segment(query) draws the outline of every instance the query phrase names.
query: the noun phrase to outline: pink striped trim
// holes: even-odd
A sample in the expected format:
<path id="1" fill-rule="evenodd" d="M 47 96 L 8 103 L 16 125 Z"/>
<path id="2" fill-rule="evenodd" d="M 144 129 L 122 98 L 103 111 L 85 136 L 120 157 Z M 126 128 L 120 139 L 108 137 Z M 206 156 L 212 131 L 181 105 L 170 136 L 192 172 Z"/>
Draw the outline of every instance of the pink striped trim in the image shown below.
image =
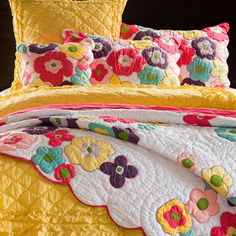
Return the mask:
<path id="1" fill-rule="evenodd" d="M 151 106 L 139 105 L 119 104 L 53 104 L 55 105 L 50 105 L 32 108 L 29 108 L 25 109 L 15 112 L 9 114 L 3 117 L 3 118 L 9 116 L 25 113 L 30 111 L 39 110 L 47 110 L 54 109 L 71 110 L 92 109 L 101 109 L 105 108 L 116 109 L 135 109 L 146 110 L 163 111 L 167 111 L 180 113 L 183 112 L 190 113 L 205 114 L 219 116 L 231 117 L 236 118 L 236 110 L 222 110 L 218 109 L 198 108 L 182 108 L 167 106 Z"/>

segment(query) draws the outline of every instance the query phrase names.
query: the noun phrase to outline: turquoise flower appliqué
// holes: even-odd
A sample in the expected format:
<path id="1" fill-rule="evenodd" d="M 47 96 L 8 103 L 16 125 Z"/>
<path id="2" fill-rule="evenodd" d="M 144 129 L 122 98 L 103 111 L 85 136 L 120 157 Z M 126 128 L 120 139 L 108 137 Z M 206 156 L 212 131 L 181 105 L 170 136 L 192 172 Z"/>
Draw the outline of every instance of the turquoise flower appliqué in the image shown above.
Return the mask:
<path id="1" fill-rule="evenodd" d="M 90 75 L 89 75 L 88 71 L 84 70 L 85 71 L 79 71 L 76 67 L 75 71 L 76 69 L 76 73 L 72 76 L 71 81 L 74 85 L 89 85 L 90 83 L 89 79 Z"/>
<path id="2" fill-rule="evenodd" d="M 154 124 L 150 123 L 138 123 L 137 125 L 139 129 L 148 131 L 152 131 L 156 129 L 154 128 L 156 128 Z"/>
<path id="3" fill-rule="evenodd" d="M 209 63 L 202 59 L 198 57 L 196 57 L 191 63 L 188 67 L 187 67 L 190 73 L 190 76 L 193 81 L 200 81 L 207 82 L 209 80 L 211 72 L 212 72 L 213 66 Z"/>
<path id="4" fill-rule="evenodd" d="M 39 166 L 42 171 L 48 174 L 49 173 L 51 173 L 54 169 L 54 168 L 63 164 L 64 162 L 64 160 L 62 156 L 62 149 L 58 147 L 56 147 L 50 148 L 41 146 L 41 147 L 38 148 L 35 155 L 33 155 L 31 159 L 34 164 Z"/>
<path id="5" fill-rule="evenodd" d="M 162 81 L 164 77 L 164 72 L 153 67 L 149 66 L 145 66 L 145 67 L 139 74 L 138 72 L 138 77 L 141 81 L 141 84 L 149 85 L 151 84 L 156 85 L 161 84 Z"/>
<path id="6" fill-rule="evenodd" d="M 236 142 L 236 129 L 234 128 L 218 128 L 215 130 L 218 136 L 222 138 L 226 139 L 232 142 Z"/>

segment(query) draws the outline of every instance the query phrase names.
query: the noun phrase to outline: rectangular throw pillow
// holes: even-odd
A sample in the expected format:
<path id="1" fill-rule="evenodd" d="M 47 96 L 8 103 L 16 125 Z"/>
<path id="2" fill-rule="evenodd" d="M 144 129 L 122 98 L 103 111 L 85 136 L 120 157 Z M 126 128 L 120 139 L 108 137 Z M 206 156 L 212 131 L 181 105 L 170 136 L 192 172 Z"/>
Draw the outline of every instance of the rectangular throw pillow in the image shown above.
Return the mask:
<path id="1" fill-rule="evenodd" d="M 162 41 L 161 45 L 165 48 L 170 46 L 159 37 L 170 36 L 181 40 L 180 52 L 181 56 L 178 62 L 181 70 L 181 74 L 180 78 L 181 84 L 192 84 L 201 86 L 218 87 L 230 87 L 230 82 L 228 78 L 228 69 L 227 60 L 229 53 L 227 47 L 229 42 L 229 38 L 227 34 L 229 30 L 229 24 L 223 23 L 213 27 L 209 27 L 202 30 L 181 31 L 167 30 L 155 30 L 153 29 L 135 25 L 128 25 L 123 23 L 121 27 L 121 33 L 120 38 L 124 39 L 137 40 L 149 39 L 153 41 Z"/>
<path id="2" fill-rule="evenodd" d="M 92 73 L 90 80 L 90 84 L 118 84 L 123 85 L 132 84 L 155 85 L 163 84 L 170 85 L 180 85 L 178 77 L 180 73 L 180 70 L 176 62 L 180 59 L 179 48 L 179 40 L 176 40 L 169 37 L 164 38 L 159 41 L 155 42 L 148 40 L 135 41 L 118 39 L 117 41 L 96 35 L 91 35 L 71 30 L 65 30 L 63 34 L 64 39 L 64 43 L 79 42 L 82 40 L 92 40 L 96 46 L 93 51 L 94 59 L 91 65 Z M 162 47 L 162 42 L 166 42 L 169 47 Z"/>
<path id="3" fill-rule="evenodd" d="M 13 17 L 14 31 L 17 45 L 22 42 L 29 43 L 37 43 L 42 44 L 54 42 L 55 43 L 62 43 L 61 32 L 66 28 L 72 28 L 93 34 L 99 34 L 108 37 L 113 37 L 118 38 L 120 33 L 120 27 L 122 14 L 127 0 L 9 0 Z M 16 89 L 21 87 L 21 82 L 19 74 L 20 66 L 19 56 L 17 56 L 15 72 L 15 81 L 12 86 Z"/>
<path id="4" fill-rule="evenodd" d="M 70 43 L 65 45 L 61 45 L 53 43 L 49 44 L 27 44 L 23 43 L 18 45 L 17 49 L 21 56 L 21 75 L 22 81 L 21 81 L 23 88 L 28 87 L 51 86 L 76 85 L 88 85 L 90 84 L 89 80 L 91 76 L 91 72 L 90 65 L 93 60 L 93 55 L 92 50 L 94 46 L 93 42 L 89 43 L 88 41 L 82 41 L 79 43 Z"/>

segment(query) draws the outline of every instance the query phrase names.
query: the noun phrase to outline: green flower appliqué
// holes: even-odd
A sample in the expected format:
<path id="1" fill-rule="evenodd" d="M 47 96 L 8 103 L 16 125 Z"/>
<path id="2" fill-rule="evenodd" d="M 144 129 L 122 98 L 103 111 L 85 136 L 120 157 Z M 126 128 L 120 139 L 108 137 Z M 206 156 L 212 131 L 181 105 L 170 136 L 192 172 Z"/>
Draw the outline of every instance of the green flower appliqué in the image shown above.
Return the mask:
<path id="1" fill-rule="evenodd" d="M 150 84 L 156 85 L 161 84 L 162 81 L 164 77 L 164 75 L 163 71 L 162 71 L 150 66 L 145 66 L 145 67 L 139 74 L 138 72 L 138 77 L 141 81 L 141 84 L 151 85 Z"/>
<path id="2" fill-rule="evenodd" d="M 64 160 L 62 156 L 62 149 L 58 147 L 49 148 L 47 147 L 39 147 L 37 150 L 35 155 L 33 155 L 31 159 L 34 164 L 39 166 L 42 171 L 48 174 L 49 173 L 51 173 L 54 169 L 54 168 L 63 164 L 64 162 Z"/>
<path id="3" fill-rule="evenodd" d="M 211 72 L 212 72 L 213 67 L 214 66 L 204 60 L 200 58 L 196 57 L 187 67 L 190 73 L 190 76 L 192 80 L 197 81 L 207 82 L 209 80 Z"/>

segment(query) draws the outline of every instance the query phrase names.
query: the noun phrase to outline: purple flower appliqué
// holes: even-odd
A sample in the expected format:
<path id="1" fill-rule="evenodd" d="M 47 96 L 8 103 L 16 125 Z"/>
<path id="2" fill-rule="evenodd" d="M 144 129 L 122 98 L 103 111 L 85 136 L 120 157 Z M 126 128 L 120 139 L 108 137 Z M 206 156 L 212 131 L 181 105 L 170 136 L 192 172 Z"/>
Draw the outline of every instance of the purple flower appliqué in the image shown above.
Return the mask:
<path id="1" fill-rule="evenodd" d="M 139 142 L 139 138 L 134 132 L 131 128 L 127 128 L 113 127 L 113 130 L 115 134 L 116 138 L 122 139 L 123 140 L 128 141 L 132 143 L 137 144 Z"/>
<path id="2" fill-rule="evenodd" d="M 78 124 L 77 123 L 78 119 L 76 118 L 67 118 L 67 124 L 68 128 L 80 128 Z"/>
<path id="3" fill-rule="evenodd" d="M 187 84 L 190 85 L 203 86 L 203 87 L 206 86 L 204 82 L 198 81 L 194 81 L 190 79 L 192 78 L 185 78 L 181 83 L 181 85 Z"/>
<path id="4" fill-rule="evenodd" d="M 196 54 L 201 58 L 206 58 L 210 60 L 214 60 L 214 59 L 216 55 L 216 47 L 215 43 L 210 40 L 209 38 L 205 37 L 201 37 L 198 39 L 196 39 L 192 41 L 192 47 L 196 50 Z"/>
<path id="5" fill-rule="evenodd" d="M 53 50 L 58 47 L 58 44 L 32 44 L 30 45 L 29 46 L 29 51 L 33 53 L 42 54 L 47 52 Z"/>
<path id="6" fill-rule="evenodd" d="M 160 36 L 156 33 L 150 30 L 146 30 L 144 31 L 140 31 L 135 35 L 134 40 L 149 40 L 153 41 L 158 38 L 160 38 Z"/>
<path id="7" fill-rule="evenodd" d="M 100 38 L 97 38 L 93 39 L 93 40 L 95 44 L 95 47 L 93 51 L 94 57 L 95 59 L 105 57 L 107 56 L 111 49 L 111 45 L 107 42 L 104 40 Z"/>
<path id="8" fill-rule="evenodd" d="M 162 69 L 166 69 L 168 65 L 167 56 L 167 54 L 159 48 L 157 47 L 151 47 L 153 48 L 145 49 L 143 50 L 142 54 L 145 59 L 146 59 L 148 64 L 152 66 L 157 66 Z"/>
<path id="9" fill-rule="evenodd" d="M 117 156 L 114 161 L 114 164 L 110 162 L 106 162 L 104 163 L 100 166 L 100 170 L 107 175 L 111 176 L 110 177 L 110 181 L 111 185 L 115 188 L 121 188 L 125 183 L 125 179 L 128 178 L 134 178 L 138 175 L 138 171 L 137 168 L 131 165 L 127 165 L 128 163 L 127 159 L 125 156 L 121 155 L 122 156 Z"/>
<path id="10" fill-rule="evenodd" d="M 56 129 L 56 127 L 52 126 L 47 126 L 49 127 L 43 126 L 39 126 L 35 127 L 30 127 L 26 129 L 23 130 L 23 132 L 33 135 L 41 135 L 46 133 L 50 131 L 55 131 Z"/>

